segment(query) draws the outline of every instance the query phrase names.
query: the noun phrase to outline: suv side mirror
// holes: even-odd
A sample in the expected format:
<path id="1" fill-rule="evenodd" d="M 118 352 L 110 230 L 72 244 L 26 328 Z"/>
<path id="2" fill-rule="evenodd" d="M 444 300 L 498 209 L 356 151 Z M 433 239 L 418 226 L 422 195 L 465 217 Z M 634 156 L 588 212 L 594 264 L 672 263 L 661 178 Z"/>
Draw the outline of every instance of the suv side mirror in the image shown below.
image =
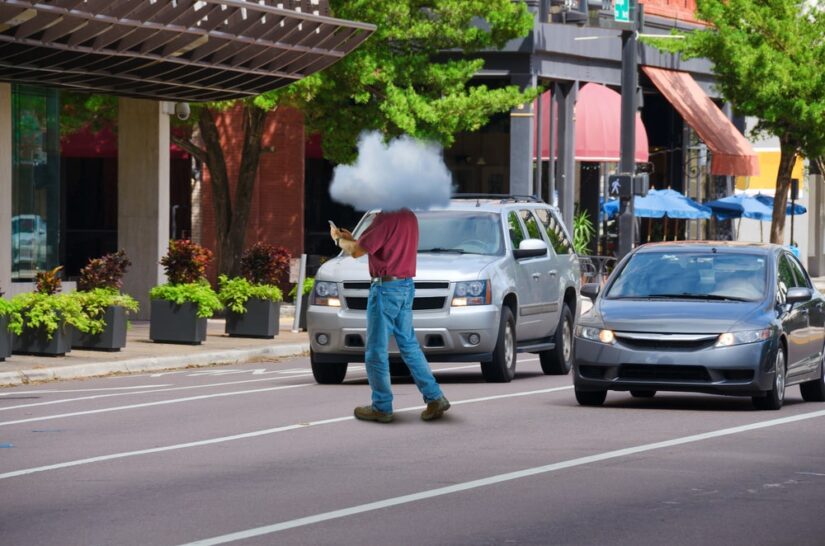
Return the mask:
<path id="1" fill-rule="evenodd" d="M 813 293 L 811 289 L 806 287 L 793 287 L 787 290 L 786 299 L 785 298 L 786 303 L 792 305 L 798 303 L 806 302 L 811 300 Z"/>
<path id="2" fill-rule="evenodd" d="M 601 285 L 598 283 L 588 283 L 581 286 L 580 292 L 581 296 L 586 297 L 592 300 L 595 300 L 600 292 Z"/>
<path id="3" fill-rule="evenodd" d="M 548 254 L 548 246 L 542 239 L 524 239 L 519 243 L 519 248 L 513 251 L 515 259 L 544 256 Z"/>

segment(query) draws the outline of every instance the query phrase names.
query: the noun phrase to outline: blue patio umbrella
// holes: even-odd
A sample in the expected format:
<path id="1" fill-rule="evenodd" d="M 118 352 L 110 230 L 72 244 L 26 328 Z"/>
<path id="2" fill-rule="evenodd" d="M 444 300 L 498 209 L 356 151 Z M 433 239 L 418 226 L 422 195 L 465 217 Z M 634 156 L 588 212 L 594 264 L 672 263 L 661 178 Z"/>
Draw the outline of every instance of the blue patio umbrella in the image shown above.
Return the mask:
<path id="1" fill-rule="evenodd" d="M 716 217 L 721 220 L 736 218 L 746 218 L 764 221 L 772 221 L 774 197 L 760 194 L 754 195 L 741 193 L 705 203 L 713 212 Z M 806 213 L 807 209 L 803 205 L 793 204 L 793 213 L 797 215 Z M 787 216 L 791 214 L 792 206 L 789 202 L 786 211 Z"/>
<path id="2" fill-rule="evenodd" d="M 710 218 L 712 210 L 695 202 L 677 191 L 669 189 L 661 190 L 651 189 L 646 196 L 634 196 L 634 212 L 636 217 L 654 218 L 693 219 L 706 219 Z M 602 208 L 607 217 L 611 218 L 617 215 L 619 210 L 619 200 L 612 200 L 605 203 Z"/>

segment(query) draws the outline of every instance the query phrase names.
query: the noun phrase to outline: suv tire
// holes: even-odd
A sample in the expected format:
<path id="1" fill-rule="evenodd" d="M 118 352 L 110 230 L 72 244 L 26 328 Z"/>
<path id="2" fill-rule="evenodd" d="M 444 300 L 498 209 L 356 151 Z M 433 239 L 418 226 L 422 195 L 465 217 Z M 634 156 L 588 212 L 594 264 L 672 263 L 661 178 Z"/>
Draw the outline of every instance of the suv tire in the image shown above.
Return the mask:
<path id="1" fill-rule="evenodd" d="M 502 308 L 497 342 L 493 354 L 492 362 L 481 362 L 482 375 L 487 382 L 509 382 L 514 378 L 516 363 L 516 337 L 515 320 L 509 307 L 505 305 Z"/>
<path id="2" fill-rule="evenodd" d="M 548 375 L 565 375 L 569 373 L 572 367 L 573 355 L 573 315 L 568 305 L 563 303 L 561 316 L 554 337 L 556 344 L 555 348 L 550 350 L 540 352 L 539 355 L 541 367 L 544 373 Z"/>
<path id="3" fill-rule="evenodd" d="M 312 371 L 314 378 L 318 384 L 341 384 L 346 376 L 348 362 L 320 362 L 316 361 L 314 352 L 310 350 L 310 360 Z"/>

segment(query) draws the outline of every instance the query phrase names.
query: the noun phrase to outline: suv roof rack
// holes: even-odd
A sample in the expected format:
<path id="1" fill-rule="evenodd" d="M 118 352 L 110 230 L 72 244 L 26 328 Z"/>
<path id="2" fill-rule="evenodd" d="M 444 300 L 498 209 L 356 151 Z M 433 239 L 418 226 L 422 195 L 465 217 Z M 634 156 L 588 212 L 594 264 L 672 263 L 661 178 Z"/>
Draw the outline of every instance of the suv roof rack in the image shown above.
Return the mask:
<path id="1" fill-rule="evenodd" d="M 488 200 L 500 200 L 502 203 L 507 202 L 534 202 L 539 203 L 543 202 L 538 196 L 534 195 L 497 194 L 473 193 L 459 193 L 452 195 L 451 199 L 474 199 L 479 200 L 483 199 Z"/>

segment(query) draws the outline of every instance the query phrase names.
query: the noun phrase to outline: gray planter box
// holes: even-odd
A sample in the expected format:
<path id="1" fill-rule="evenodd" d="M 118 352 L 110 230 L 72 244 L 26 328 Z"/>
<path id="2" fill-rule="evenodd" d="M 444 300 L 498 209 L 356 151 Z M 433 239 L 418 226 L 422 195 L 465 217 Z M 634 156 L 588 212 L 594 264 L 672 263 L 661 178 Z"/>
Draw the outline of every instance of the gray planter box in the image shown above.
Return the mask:
<path id="1" fill-rule="evenodd" d="M 85 349 L 107 351 L 118 351 L 126 346 L 127 321 L 125 308 L 118 306 L 109 306 L 105 312 L 103 319 L 105 323 L 105 328 L 101 333 L 97 334 L 84 333 L 72 328 L 72 348 Z"/>
<path id="2" fill-rule="evenodd" d="M 13 341 L 12 334 L 8 329 L 9 318 L 5 316 L 0 316 L 0 361 L 3 361 L 12 354 L 12 345 Z"/>
<path id="3" fill-rule="evenodd" d="M 151 299 L 150 326 L 150 339 L 155 342 L 188 344 L 197 345 L 205 341 L 207 329 L 207 319 L 197 317 L 197 304 L 189 302 L 179 305 L 165 300 Z"/>
<path id="4" fill-rule="evenodd" d="M 273 302 L 268 300 L 250 299 L 246 303 L 246 313 L 236 313 L 227 308 L 225 333 L 231 336 L 238 337 L 272 338 L 279 333 L 280 307 L 280 302 Z"/>
<path id="5" fill-rule="evenodd" d="M 16 354 L 26 354 L 46 356 L 63 356 L 71 350 L 71 343 L 72 339 L 71 329 L 61 322 L 50 340 L 45 331 L 41 328 L 32 328 L 28 327 L 24 324 L 21 335 L 13 337 L 13 345 L 12 352 Z"/>

